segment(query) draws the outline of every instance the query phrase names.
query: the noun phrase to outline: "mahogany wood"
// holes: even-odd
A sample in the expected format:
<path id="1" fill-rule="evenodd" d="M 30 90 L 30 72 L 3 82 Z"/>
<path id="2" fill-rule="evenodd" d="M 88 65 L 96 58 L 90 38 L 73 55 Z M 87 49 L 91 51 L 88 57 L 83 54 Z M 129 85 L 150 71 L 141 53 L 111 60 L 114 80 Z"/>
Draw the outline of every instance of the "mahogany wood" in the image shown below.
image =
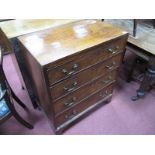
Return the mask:
<path id="1" fill-rule="evenodd" d="M 67 121 L 69 121 L 74 117 L 84 110 L 91 106 L 100 100 L 106 99 L 106 97 L 112 94 L 113 89 L 113 85 L 109 85 L 111 86 L 108 86 L 99 91 L 94 94 L 91 94 L 93 95 L 87 97 L 86 99 L 85 97 L 85 100 L 78 104 L 74 107 L 70 109 L 69 110 L 64 112 L 64 113 L 57 117 L 56 118 L 56 125 L 58 126 L 62 124 Z"/>
<path id="2" fill-rule="evenodd" d="M 126 32 L 98 20 L 82 20 L 54 28 L 25 35 L 18 37 L 22 51 L 25 56 L 25 60 L 30 76 L 32 80 L 34 89 L 40 104 L 53 126 L 56 133 L 60 133 L 74 122 L 96 107 L 104 101 L 110 101 L 113 89 L 113 84 L 117 77 L 117 70 L 120 64 L 128 35 Z M 70 102 L 75 102 L 77 99 L 76 103 L 67 108 L 64 107 L 64 104 Z"/>
<path id="3" fill-rule="evenodd" d="M 54 68 L 51 67 L 53 66 L 48 65 L 47 73 L 48 75 L 50 85 L 54 84 L 59 81 L 77 73 L 93 65 L 109 58 L 119 53 L 119 52 L 123 52 L 122 49 L 124 49 L 125 42 L 126 41 L 121 38 L 118 38 L 120 39 L 110 41 L 108 44 L 99 45 L 92 49 L 86 50 L 80 54 L 76 55 L 76 57 L 75 58 L 71 57 L 72 58 L 65 59 L 66 63 Z M 64 68 L 67 71 L 65 72 L 64 73 Z M 78 67 L 74 68 L 74 66 L 75 65 Z M 48 67 L 50 66 L 51 68 Z"/>
<path id="4" fill-rule="evenodd" d="M 93 81 L 89 82 L 88 84 L 84 85 L 79 89 L 78 90 L 71 93 L 72 94 L 67 95 L 64 97 L 60 99 L 55 102 L 54 103 L 54 110 L 56 115 L 59 115 L 61 113 L 77 104 L 82 100 L 86 98 L 85 97 L 90 95 L 106 86 L 111 83 L 115 81 L 117 72 L 117 69 L 112 72 L 105 75 L 105 74 L 98 78 Z"/>
<path id="5" fill-rule="evenodd" d="M 104 74 L 108 73 L 119 66 L 122 58 L 122 54 L 120 54 L 103 62 L 97 64 L 73 76 L 72 77 L 62 81 L 50 88 L 51 96 L 53 96 L 53 100 L 55 100 L 60 97 L 68 94 L 73 91 L 77 89 L 86 83 L 91 81 L 96 78 Z M 65 88 L 69 88 L 67 90 L 63 89 Z M 107 67 L 110 66 L 109 68 Z"/>

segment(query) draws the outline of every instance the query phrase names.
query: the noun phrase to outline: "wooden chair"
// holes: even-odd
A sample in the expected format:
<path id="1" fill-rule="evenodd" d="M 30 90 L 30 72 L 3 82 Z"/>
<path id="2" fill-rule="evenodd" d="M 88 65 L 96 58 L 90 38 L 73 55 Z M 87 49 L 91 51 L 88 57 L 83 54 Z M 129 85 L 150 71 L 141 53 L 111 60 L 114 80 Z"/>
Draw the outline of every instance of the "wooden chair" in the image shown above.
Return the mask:
<path id="1" fill-rule="evenodd" d="M 3 54 L 4 50 L 0 47 L 0 124 L 7 120 L 8 119 L 12 116 L 20 123 L 26 127 L 30 129 L 33 129 L 33 126 L 23 119 L 17 112 L 14 105 L 15 104 L 14 101 L 20 105 L 24 110 L 28 110 L 25 104 L 21 102 L 21 101 L 15 94 L 11 88 L 8 82 L 3 69 Z"/>

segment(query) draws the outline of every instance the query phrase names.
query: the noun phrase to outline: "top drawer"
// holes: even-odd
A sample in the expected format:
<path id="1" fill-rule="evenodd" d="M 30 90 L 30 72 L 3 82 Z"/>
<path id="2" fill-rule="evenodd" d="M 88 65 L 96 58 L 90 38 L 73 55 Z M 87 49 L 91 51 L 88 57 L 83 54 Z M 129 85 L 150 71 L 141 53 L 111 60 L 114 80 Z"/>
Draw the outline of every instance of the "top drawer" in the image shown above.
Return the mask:
<path id="1" fill-rule="evenodd" d="M 81 54 L 80 54 L 75 58 L 71 60 L 66 60 L 69 62 L 64 63 L 64 64 L 54 68 L 48 69 L 47 68 L 47 73 L 50 86 L 60 81 L 61 80 L 66 79 L 66 78 L 75 74 L 82 70 L 87 68 L 97 63 L 107 59 L 108 58 L 118 53 L 123 51 L 125 44 L 125 40 L 123 39 L 118 39 L 116 40 L 114 42 L 114 40 L 107 43 L 99 46 L 95 48 L 95 47 L 86 51 Z"/>

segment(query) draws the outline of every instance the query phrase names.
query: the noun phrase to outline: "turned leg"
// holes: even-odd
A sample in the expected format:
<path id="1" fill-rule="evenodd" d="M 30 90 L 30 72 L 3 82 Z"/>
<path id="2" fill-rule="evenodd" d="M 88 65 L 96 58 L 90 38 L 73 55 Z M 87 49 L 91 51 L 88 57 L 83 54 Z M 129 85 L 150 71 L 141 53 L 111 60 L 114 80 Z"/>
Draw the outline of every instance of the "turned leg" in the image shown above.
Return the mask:
<path id="1" fill-rule="evenodd" d="M 134 101 L 139 99 L 140 98 L 144 97 L 145 93 L 148 89 L 150 85 L 152 82 L 153 78 L 155 78 L 155 57 L 151 57 L 149 61 L 149 63 L 148 68 L 146 72 L 143 80 L 140 86 L 140 87 L 137 92 L 137 95 L 132 97 L 133 102 Z"/>

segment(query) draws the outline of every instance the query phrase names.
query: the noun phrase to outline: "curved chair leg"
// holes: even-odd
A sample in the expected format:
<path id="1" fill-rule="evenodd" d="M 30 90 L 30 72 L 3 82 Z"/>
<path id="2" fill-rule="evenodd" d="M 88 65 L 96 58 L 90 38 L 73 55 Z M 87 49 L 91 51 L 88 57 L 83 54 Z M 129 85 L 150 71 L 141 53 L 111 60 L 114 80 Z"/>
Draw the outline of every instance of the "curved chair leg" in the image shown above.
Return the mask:
<path id="1" fill-rule="evenodd" d="M 8 81 L 2 68 L 3 75 L 5 78 L 7 84 L 10 90 L 10 92 L 12 96 L 19 105 L 23 108 L 27 110 L 28 110 L 28 109 L 24 103 L 16 96 L 14 92 L 10 86 Z"/>
<path id="2" fill-rule="evenodd" d="M 18 122 L 19 122 L 26 127 L 30 129 L 33 129 L 33 126 L 22 118 L 17 112 L 14 107 L 13 104 L 8 101 L 7 100 L 7 104 L 12 114 Z M 13 102 L 12 100 L 11 102 Z M 10 100 L 11 100 L 11 99 L 10 98 Z"/>
<path id="3" fill-rule="evenodd" d="M 11 88 L 10 87 L 12 97 L 13 97 L 18 104 L 25 109 L 27 109 L 28 111 L 28 109 L 24 103 L 17 97 Z"/>
<path id="4" fill-rule="evenodd" d="M 30 129 L 33 129 L 33 126 L 22 118 L 15 110 L 13 113 L 12 111 L 12 113 L 16 120 L 26 127 Z"/>

